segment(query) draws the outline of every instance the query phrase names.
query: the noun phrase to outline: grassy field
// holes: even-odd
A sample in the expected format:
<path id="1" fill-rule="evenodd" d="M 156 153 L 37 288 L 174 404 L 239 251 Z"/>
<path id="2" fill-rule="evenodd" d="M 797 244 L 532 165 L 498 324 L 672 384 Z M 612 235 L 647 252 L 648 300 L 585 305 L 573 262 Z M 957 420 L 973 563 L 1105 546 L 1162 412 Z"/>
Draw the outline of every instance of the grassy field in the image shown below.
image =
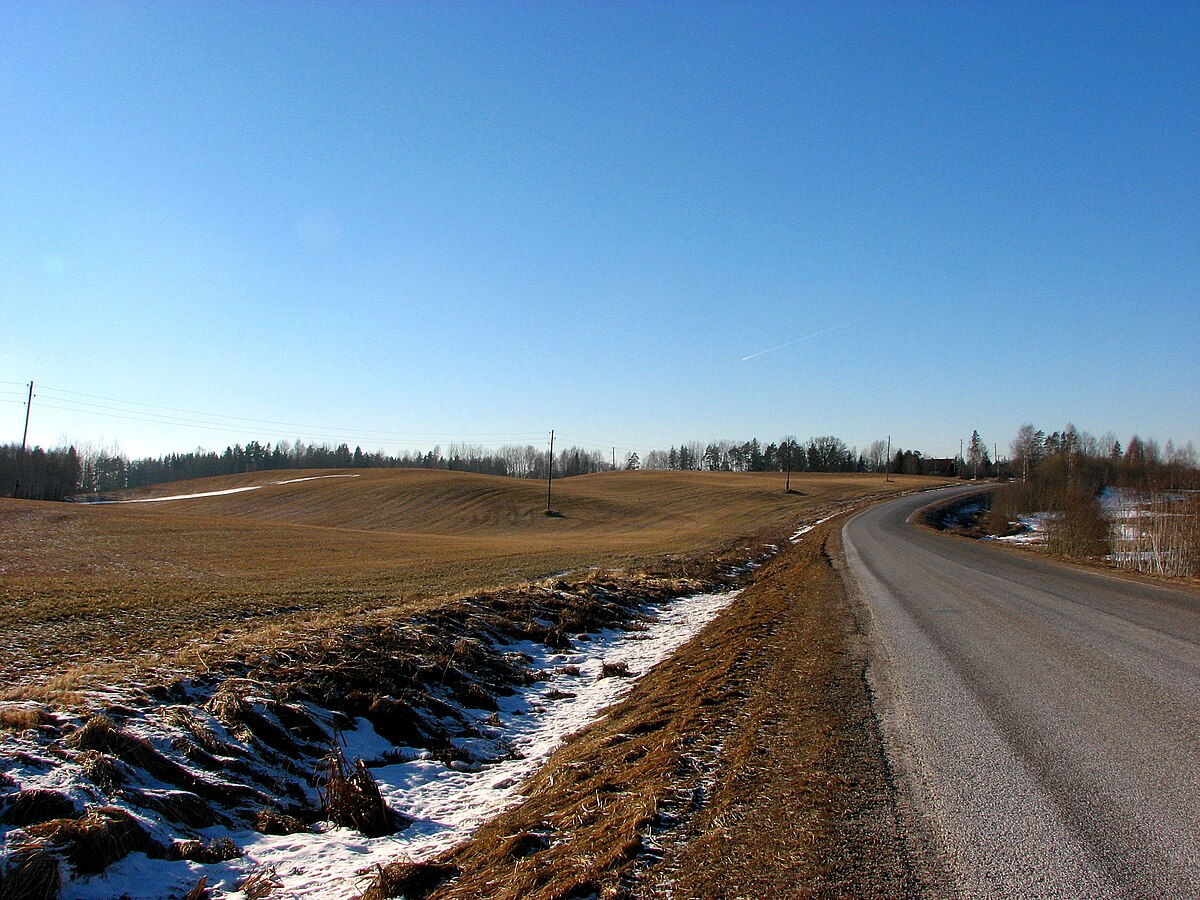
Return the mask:
<path id="1" fill-rule="evenodd" d="M 544 517 L 545 484 L 438 470 L 361 470 L 354 472 L 272 472 L 155 486 L 125 496 L 140 499 L 259 485 L 259 490 L 186 500 L 118 505 L 81 505 L 0 500 L 0 597 L 5 619 L 0 670 L 8 697 L 68 692 L 90 674 L 124 678 L 147 660 L 200 665 L 215 642 L 254 641 L 260 629 L 286 629 L 297 634 L 374 610 L 403 615 L 458 594 L 587 567 L 639 567 L 673 556 L 746 548 L 746 557 L 766 540 L 778 540 L 800 521 L 840 501 L 935 484 L 935 480 L 901 476 L 886 484 L 879 475 L 795 475 L 788 495 L 778 474 L 671 472 L 610 473 L 560 480 L 554 486 L 555 517 Z M 282 484 L 276 481 L 330 474 L 355 475 Z"/>

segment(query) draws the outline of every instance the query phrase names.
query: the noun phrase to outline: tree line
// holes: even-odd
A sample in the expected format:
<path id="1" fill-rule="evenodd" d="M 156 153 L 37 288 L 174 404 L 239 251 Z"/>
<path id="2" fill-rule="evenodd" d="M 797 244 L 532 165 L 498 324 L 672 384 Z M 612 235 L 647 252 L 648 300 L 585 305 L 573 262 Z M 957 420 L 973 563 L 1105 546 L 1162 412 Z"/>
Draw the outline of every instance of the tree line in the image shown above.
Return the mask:
<path id="1" fill-rule="evenodd" d="M 544 479 L 548 475 L 549 451 L 527 444 L 488 448 L 478 444 L 458 443 L 396 454 L 365 450 L 342 443 L 336 446 L 284 441 L 275 444 L 252 441 L 216 451 L 199 448 L 193 451 L 132 459 L 117 449 L 92 446 L 33 447 L 21 460 L 19 445 L 0 445 L 0 490 L 10 492 L 19 480 L 22 498 L 61 500 L 74 495 L 98 494 L 161 483 L 252 472 L 297 469 L 407 468 L 444 469 L 519 478 Z M 788 436 L 777 442 L 743 441 L 683 442 L 666 450 L 651 450 L 643 459 L 634 451 L 619 460 L 602 452 L 571 446 L 554 453 L 553 476 L 564 477 L 622 469 L 740 471 L 884 471 L 885 461 L 881 441 L 861 455 L 835 436 L 820 436 L 802 443 Z M 920 472 L 920 453 L 898 451 L 896 466 Z"/>
<path id="2" fill-rule="evenodd" d="M 112 448 L 70 445 L 46 449 L 36 446 L 21 456 L 19 444 L 0 445 L 0 490 L 11 496 L 19 482 L 19 496 L 27 499 L 62 500 L 75 495 L 97 494 L 161 483 L 261 471 L 300 469 L 404 468 L 444 469 L 512 477 L 542 479 L 548 475 L 549 452 L 530 445 L 506 445 L 494 450 L 470 443 L 450 443 L 444 451 L 440 445 L 426 451 L 409 451 L 393 455 L 378 451 L 370 452 L 344 443 L 334 446 L 284 441 L 274 445 L 252 441 L 244 445 L 236 444 L 220 452 L 205 449 L 134 459 Z M 599 451 L 570 446 L 554 454 L 554 477 L 564 477 L 610 470 L 615 466 Z"/>
<path id="3" fill-rule="evenodd" d="M 789 435 L 777 441 L 687 441 L 641 455 L 631 451 L 619 460 L 600 451 L 571 446 L 556 453 L 552 464 L 555 478 L 622 469 L 731 471 L 866 472 L 972 477 L 1018 478 L 1031 485 L 1023 506 L 1063 490 L 1053 473 L 1066 464 L 1071 484 L 1097 492 L 1105 485 L 1152 480 L 1174 484 L 1196 470 L 1196 454 L 1191 445 L 1181 448 L 1134 436 L 1123 449 L 1112 434 L 1097 438 L 1072 426 L 1048 434 L 1027 424 L 1010 443 L 1011 455 L 1004 463 L 990 458 L 986 444 L 975 431 L 963 455 L 950 458 L 927 457 L 917 450 L 896 449 L 890 457 L 885 441 L 874 441 L 862 452 L 833 435 L 814 436 L 802 442 Z M 260 471 L 299 469 L 405 468 L 445 469 L 520 478 L 545 479 L 549 468 L 549 451 L 527 444 L 490 448 L 462 442 L 393 454 L 356 447 L 283 441 L 275 444 L 251 441 L 218 451 L 202 450 L 133 459 L 113 448 L 79 445 L 29 449 L 22 460 L 18 444 L 0 445 L 0 490 L 10 494 L 19 479 L 21 497 L 52 500 L 167 482 Z"/>

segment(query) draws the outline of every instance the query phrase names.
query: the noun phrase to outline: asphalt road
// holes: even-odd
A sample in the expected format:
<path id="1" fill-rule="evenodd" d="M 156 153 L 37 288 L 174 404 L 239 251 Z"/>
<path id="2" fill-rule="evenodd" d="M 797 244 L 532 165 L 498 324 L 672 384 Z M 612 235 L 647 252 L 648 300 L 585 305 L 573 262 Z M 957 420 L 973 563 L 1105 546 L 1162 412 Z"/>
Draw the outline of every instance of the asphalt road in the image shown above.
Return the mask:
<path id="1" fill-rule="evenodd" d="M 1193 593 L 1118 579 L 907 527 L 907 516 L 935 498 L 925 493 L 873 507 L 850 520 L 843 532 L 847 561 L 866 609 L 872 648 L 871 682 L 915 858 L 929 880 L 933 896 L 1093 898 L 1200 897 L 1200 597 Z"/>

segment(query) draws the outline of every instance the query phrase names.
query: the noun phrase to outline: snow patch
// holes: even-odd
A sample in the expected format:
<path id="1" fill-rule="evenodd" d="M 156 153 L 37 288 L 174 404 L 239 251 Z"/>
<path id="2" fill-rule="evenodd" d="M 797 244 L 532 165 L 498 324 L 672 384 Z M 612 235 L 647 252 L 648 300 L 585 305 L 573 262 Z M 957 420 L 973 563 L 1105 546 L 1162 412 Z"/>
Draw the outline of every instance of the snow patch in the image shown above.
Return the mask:
<path id="1" fill-rule="evenodd" d="M 283 884 L 281 898 L 348 898 L 361 891 L 364 873 L 399 858 L 425 860 L 468 838 L 478 827 L 521 799 L 519 789 L 571 735 L 586 727 L 631 690 L 638 678 L 689 640 L 738 597 L 738 591 L 684 597 L 644 608 L 641 630 L 612 629 L 598 631 L 571 651 L 556 651 L 531 641 L 497 645 L 501 651 L 527 655 L 542 679 L 498 700 L 499 712 L 471 711 L 480 737 L 462 740 L 497 743 L 509 749 L 503 760 L 488 764 L 445 763 L 422 749 L 397 747 L 378 735 L 368 720 L 360 718 L 356 730 L 342 732 L 345 756 L 382 764 L 371 770 L 389 807 L 414 821 L 397 835 L 371 839 L 349 829 L 325 825 L 315 831 L 278 836 L 214 827 L 201 832 L 206 840 L 228 836 L 243 850 L 242 858 L 203 866 L 185 861 L 153 860 L 138 852 L 109 867 L 102 875 L 69 881 L 62 891 L 63 900 L 99 900 L 119 895 L 140 900 L 183 894 L 204 875 L 214 898 L 242 897 L 235 886 L 251 873 L 270 867 Z M 605 665 L 624 664 L 632 677 L 602 677 Z M 67 767 L 56 767 L 55 774 L 62 778 Z"/>
<path id="2" fill-rule="evenodd" d="M 356 478 L 361 476 L 355 474 L 336 474 L 332 475 L 313 476 L 269 482 L 269 484 L 240 487 L 214 491 L 175 495 L 158 497 L 111 501 L 95 501 L 99 503 L 151 503 L 192 499 L 233 494 L 259 490 L 265 487 L 298 483 L 308 481 L 330 478 Z"/>

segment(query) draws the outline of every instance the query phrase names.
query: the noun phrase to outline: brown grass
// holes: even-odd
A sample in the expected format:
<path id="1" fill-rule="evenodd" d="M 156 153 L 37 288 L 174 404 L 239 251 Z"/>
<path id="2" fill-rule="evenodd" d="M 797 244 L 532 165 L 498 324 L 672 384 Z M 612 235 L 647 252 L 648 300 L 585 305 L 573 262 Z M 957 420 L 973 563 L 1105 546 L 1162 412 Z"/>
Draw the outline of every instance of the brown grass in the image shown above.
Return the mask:
<path id="1" fill-rule="evenodd" d="M 890 789 L 862 675 L 863 657 L 840 578 L 824 547 L 841 522 L 824 525 L 766 565 L 733 605 L 670 659 L 651 670 L 609 714 L 563 747 L 523 788 L 526 801 L 482 827 L 473 839 L 434 861 L 449 877 L 439 888 L 435 881 L 411 896 L 453 900 L 562 900 L 586 897 L 674 896 L 679 898 L 909 896 L 912 888 L 903 864 Z M 363 899 L 397 896 L 391 876 L 405 871 L 382 871 Z"/>
<path id="2" fill-rule="evenodd" d="M 45 710 L 40 707 L 28 704 L 6 703 L 0 703 L 0 731 L 19 732 L 51 724 L 55 721 Z"/>
<path id="3" fill-rule="evenodd" d="M 148 855 L 162 857 L 166 855 L 165 848 L 156 843 L 147 830 L 128 812 L 116 807 L 93 808 L 82 818 L 54 820 L 27 827 L 26 831 L 31 837 L 60 851 L 71 864 L 76 874 L 88 875 L 100 873 L 111 864 L 134 852 L 144 852 Z"/>
<path id="4" fill-rule="evenodd" d="M 0 896 L 8 900 L 58 900 L 62 878 L 58 859 L 43 843 L 32 841 L 25 843 L 15 843 L 6 868 L 0 869 Z"/>
<path id="5" fill-rule="evenodd" d="M 386 609 L 389 614 L 411 614 L 451 596 L 524 581 L 571 568 L 640 566 L 663 557 L 733 547 L 774 536 L 807 515 L 847 499 L 932 485 L 933 479 L 855 475 L 792 476 L 799 494 L 784 494 L 780 477 L 770 473 L 633 472 L 586 476 L 556 481 L 554 502 L 562 517 L 545 518 L 543 486 L 526 481 L 443 471 L 362 470 L 356 478 L 323 479 L 216 497 L 148 504 L 95 506 L 0 500 L 0 599 L 6 614 L 0 680 L 9 686 L 1 696 L 78 702 L 79 692 L 98 679 L 127 679 L 140 663 L 203 670 L 232 646 L 320 631 L 324 621 Z M 330 472 L 297 472 L 234 476 L 144 489 L 138 496 L 188 493 Z"/>

